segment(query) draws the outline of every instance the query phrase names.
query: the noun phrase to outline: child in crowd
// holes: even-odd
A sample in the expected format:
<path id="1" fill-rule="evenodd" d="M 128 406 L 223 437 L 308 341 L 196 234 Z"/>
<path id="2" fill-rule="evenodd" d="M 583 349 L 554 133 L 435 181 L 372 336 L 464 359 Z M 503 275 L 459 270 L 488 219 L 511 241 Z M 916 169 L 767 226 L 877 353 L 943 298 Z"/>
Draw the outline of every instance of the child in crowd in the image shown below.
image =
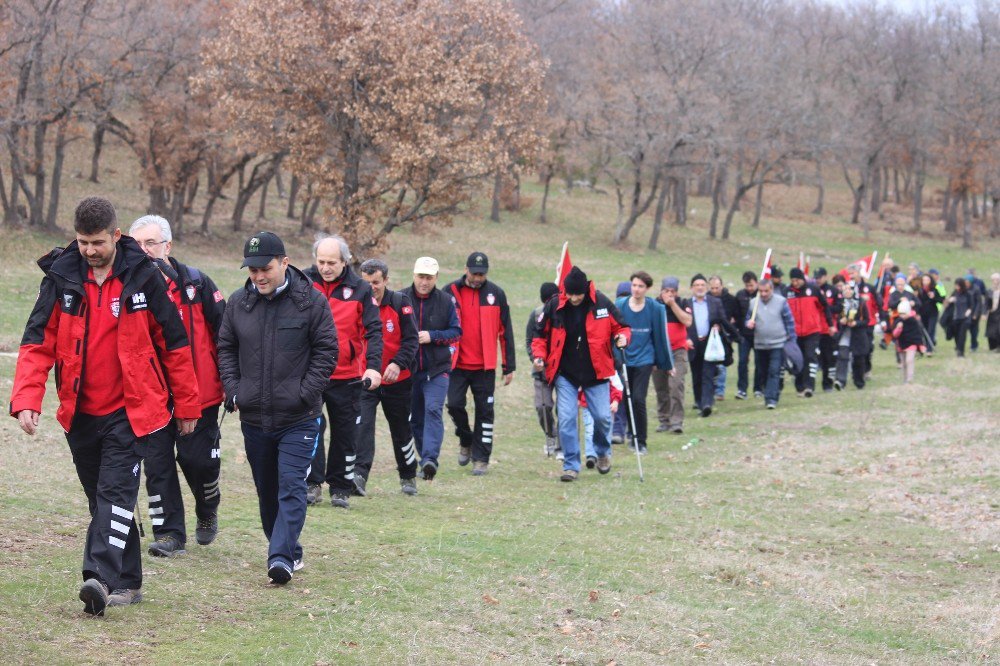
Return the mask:
<path id="1" fill-rule="evenodd" d="M 837 305 L 837 316 L 840 329 L 838 343 L 836 374 L 834 385 L 835 389 L 840 390 L 846 386 L 848 367 L 851 368 L 853 382 L 858 389 L 863 389 L 865 385 L 865 362 L 869 349 L 869 340 L 864 328 L 868 322 L 868 309 L 855 294 L 855 285 L 852 281 L 842 283 L 842 298 Z"/>
<path id="2" fill-rule="evenodd" d="M 896 321 L 892 334 L 896 342 L 897 353 L 899 355 L 904 385 L 913 381 L 915 355 L 918 350 L 922 353 L 926 350 L 923 339 L 921 324 L 908 299 L 902 299 L 898 304 Z"/>

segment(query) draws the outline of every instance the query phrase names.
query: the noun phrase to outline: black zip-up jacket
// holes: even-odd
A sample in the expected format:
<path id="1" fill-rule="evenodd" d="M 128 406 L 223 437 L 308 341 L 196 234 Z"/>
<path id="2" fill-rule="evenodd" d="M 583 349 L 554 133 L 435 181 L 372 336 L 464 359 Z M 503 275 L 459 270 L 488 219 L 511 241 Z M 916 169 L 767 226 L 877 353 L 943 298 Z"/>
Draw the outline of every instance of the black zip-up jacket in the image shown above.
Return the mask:
<path id="1" fill-rule="evenodd" d="M 453 366 L 454 343 L 460 339 L 462 332 L 453 297 L 435 287 L 426 298 L 419 297 L 413 284 L 401 291 L 412 303 L 418 332 L 428 331 L 432 341 L 428 344 L 421 344 L 411 369 L 413 373 L 427 372 L 428 377 L 434 377 L 443 372 L 450 371 Z"/>
<path id="2" fill-rule="evenodd" d="M 738 305 L 738 316 L 736 324 L 741 336 L 752 342 L 754 337 L 753 330 L 746 328 L 746 322 L 751 310 L 751 300 L 756 297 L 757 292 L 749 293 L 745 288 L 738 291 L 735 297 Z"/>
<path id="3" fill-rule="evenodd" d="M 220 374 L 227 397 L 235 396 L 241 421 L 270 433 L 321 415 L 322 395 L 338 359 L 337 334 L 327 300 L 299 269 L 290 265 L 286 271 L 287 287 L 270 299 L 261 296 L 250 280 L 230 297 L 224 314 L 218 345 Z"/>

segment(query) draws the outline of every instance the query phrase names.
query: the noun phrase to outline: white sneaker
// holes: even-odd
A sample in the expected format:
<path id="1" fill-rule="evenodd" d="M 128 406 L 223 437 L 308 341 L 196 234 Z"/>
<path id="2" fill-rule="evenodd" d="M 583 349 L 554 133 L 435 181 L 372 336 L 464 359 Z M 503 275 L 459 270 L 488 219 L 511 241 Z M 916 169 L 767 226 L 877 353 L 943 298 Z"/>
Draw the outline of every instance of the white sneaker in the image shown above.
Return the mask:
<path id="1" fill-rule="evenodd" d="M 304 563 L 302 558 L 298 558 L 293 563 L 293 571 L 295 572 L 299 571 L 304 568 Z"/>

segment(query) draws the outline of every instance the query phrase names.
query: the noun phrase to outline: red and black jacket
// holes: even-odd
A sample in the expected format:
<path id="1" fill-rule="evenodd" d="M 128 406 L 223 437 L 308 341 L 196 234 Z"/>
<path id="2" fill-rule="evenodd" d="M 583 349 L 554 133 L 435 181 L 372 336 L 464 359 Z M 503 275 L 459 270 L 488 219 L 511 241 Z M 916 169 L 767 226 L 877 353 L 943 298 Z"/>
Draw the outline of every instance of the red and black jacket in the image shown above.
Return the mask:
<path id="1" fill-rule="evenodd" d="M 466 329 L 471 317 L 478 316 L 474 313 L 463 312 L 462 291 L 477 292 L 478 298 L 477 306 L 481 338 L 482 359 L 469 359 L 463 356 L 461 342 L 457 344 L 456 361 L 459 366 L 465 367 L 470 363 L 485 370 L 495 370 L 497 366 L 497 344 L 499 340 L 502 372 L 505 375 L 515 371 L 515 344 L 508 303 L 504 291 L 497 285 L 487 280 L 479 289 L 474 289 L 466 285 L 463 277 L 448 285 L 446 290 L 454 297 L 459 317 Z"/>
<path id="2" fill-rule="evenodd" d="M 831 315 L 833 326 L 839 329 L 839 323 L 836 314 L 838 311 L 838 303 L 841 298 L 840 294 L 836 287 L 828 282 L 822 285 L 817 284 L 817 288 L 825 299 Z M 828 328 L 823 334 L 829 335 Z"/>
<path id="3" fill-rule="evenodd" d="M 867 282 L 860 280 L 856 283 L 855 290 L 856 296 L 861 299 L 868 313 L 867 326 L 874 327 L 879 320 L 879 313 L 881 300 L 878 298 L 877 293 Z"/>
<path id="4" fill-rule="evenodd" d="M 199 383 L 199 394 L 203 409 L 219 405 L 223 399 L 223 389 L 219 373 L 217 347 L 218 333 L 221 327 L 226 304 L 224 296 L 211 279 L 197 269 L 183 264 L 171 257 L 166 261 L 156 260 L 157 264 L 170 280 L 169 294 L 177 307 L 191 345 L 194 368 Z"/>
<path id="5" fill-rule="evenodd" d="M 324 281 L 317 268 L 314 266 L 303 272 L 312 280 L 313 286 L 327 298 L 337 331 L 340 358 L 330 378 L 336 380 L 349 380 L 358 379 L 366 369 L 381 371 L 383 350 L 382 333 L 382 322 L 379 315 L 379 308 L 374 298 L 370 285 L 346 266 L 338 279 L 331 282 Z"/>
<path id="6" fill-rule="evenodd" d="M 382 322 L 383 360 L 381 369 L 383 373 L 390 363 L 394 363 L 401 369 L 397 382 L 412 376 L 410 369 L 419 348 L 417 327 L 414 317 L 414 311 L 409 299 L 401 292 L 386 289 L 379 307 L 379 314 Z"/>
<path id="7" fill-rule="evenodd" d="M 787 293 L 786 298 L 795 321 L 796 335 L 800 338 L 815 334 L 828 333 L 833 321 L 829 305 L 819 289 L 814 282 L 808 282 L 799 289 L 790 288 Z"/>
<path id="8" fill-rule="evenodd" d="M 87 358 L 88 306 L 84 284 L 89 269 L 74 240 L 64 251 L 55 250 L 37 262 L 45 273 L 21 342 L 10 406 L 12 416 L 26 409 L 40 412 L 48 373 L 55 365 L 55 382 L 60 403 L 56 415 L 58 422 L 68 433 L 78 409 L 82 383 L 105 363 L 120 363 L 126 414 L 135 436 L 143 437 L 166 426 L 171 418 L 171 393 L 174 416 L 186 419 L 200 418 L 202 409 L 187 336 L 177 310 L 167 293 L 165 283 L 158 269 L 132 238 L 125 236 L 118 241 L 112 274 L 122 281 L 117 331 L 118 359 Z"/>
<path id="9" fill-rule="evenodd" d="M 589 285 L 588 299 L 586 303 L 589 307 L 585 320 L 589 356 L 597 379 L 606 381 L 616 373 L 612 347 L 614 337 L 623 332 L 628 340 L 631 336 L 631 329 L 625 324 L 621 314 L 612 301 L 595 289 L 592 280 Z M 554 383 L 560 364 L 566 340 L 563 311 L 568 301 L 566 293 L 560 293 L 558 298 L 549 299 L 537 320 L 532 345 L 532 357 L 545 360 L 545 379 L 550 384 Z"/>

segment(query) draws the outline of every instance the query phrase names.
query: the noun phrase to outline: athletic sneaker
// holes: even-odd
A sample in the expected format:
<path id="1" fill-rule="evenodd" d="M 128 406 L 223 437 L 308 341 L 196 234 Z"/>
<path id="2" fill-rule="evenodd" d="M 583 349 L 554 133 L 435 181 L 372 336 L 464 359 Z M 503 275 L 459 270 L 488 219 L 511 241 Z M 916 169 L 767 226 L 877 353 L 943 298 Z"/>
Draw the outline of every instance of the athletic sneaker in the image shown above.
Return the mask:
<path id="1" fill-rule="evenodd" d="M 140 589 L 132 589 L 122 588 L 114 591 L 108 595 L 107 602 L 107 606 L 125 606 L 137 604 L 141 602 L 143 598 L 142 593 Z"/>
<path id="2" fill-rule="evenodd" d="M 460 446 L 458 457 L 458 464 L 461 466 L 467 466 L 471 459 L 471 447 Z"/>
<path id="3" fill-rule="evenodd" d="M 483 476 L 488 473 L 489 463 L 481 461 L 475 461 L 473 468 L 472 475 L 477 476 Z"/>
<path id="4" fill-rule="evenodd" d="M 611 443 L 614 444 L 622 444 L 624 441 L 624 436 L 617 434 L 613 434 L 611 438 Z"/>
<path id="5" fill-rule="evenodd" d="M 764 397 L 764 395 L 762 391 L 754 391 L 754 397 L 759 399 Z"/>
<path id="6" fill-rule="evenodd" d="M 611 468 L 611 458 L 608 456 L 601 456 L 596 460 L 597 471 L 601 474 L 606 474 L 610 472 Z"/>
<path id="7" fill-rule="evenodd" d="M 842 390 L 843 386 L 839 380 L 838 381 L 834 381 L 833 387 L 838 391 Z"/>
<path id="8" fill-rule="evenodd" d="M 405 494 L 410 496 L 414 496 L 418 494 L 417 487 L 414 479 L 401 479 L 400 482 L 401 488 L 401 492 Z"/>
<path id="9" fill-rule="evenodd" d="M 427 461 L 422 465 L 423 476 L 426 481 L 433 481 L 437 471 L 438 467 L 436 463 L 432 461 Z"/>
<path id="10" fill-rule="evenodd" d="M 275 561 L 274 563 L 270 564 L 267 573 L 268 577 L 272 583 L 279 585 L 285 585 L 292 579 L 293 573 L 292 568 L 283 562 L 279 561 Z"/>
<path id="11" fill-rule="evenodd" d="M 657 432 L 667 432 L 670 428 L 671 427 L 667 424 L 662 423 L 657 426 L 656 431 Z"/>
<path id="12" fill-rule="evenodd" d="M 564 453 L 561 449 L 557 449 L 555 456 L 556 460 L 559 461 L 563 461 L 565 457 Z"/>
<path id="13" fill-rule="evenodd" d="M 332 506 L 346 509 L 350 509 L 349 498 L 349 494 L 341 492 L 339 493 L 331 493 L 330 502 Z"/>
<path id="14" fill-rule="evenodd" d="M 578 476 L 578 472 L 574 470 L 564 470 L 560 478 L 560 481 L 565 482 L 572 482 L 576 480 Z"/>
<path id="15" fill-rule="evenodd" d="M 704 417 L 709 417 L 712 413 L 712 407 L 704 407 L 701 411 L 701 416 Z"/>
<path id="16" fill-rule="evenodd" d="M 735 395 L 735 399 L 739 400 L 743 400 L 747 399 L 747 393 L 744 391 L 738 391 Z"/>
<path id="17" fill-rule="evenodd" d="M 183 544 L 173 536 L 165 536 L 157 538 L 148 548 L 148 554 L 159 557 L 171 557 L 186 553 L 186 551 Z"/>
<path id="18" fill-rule="evenodd" d="M 772 410 L 776 409 L 777 405 L 777 404 L 773 402 L 769 402 L 765 405 L 768 410 Z"/>
<path id="19" fill-rule="evenodd" d="M 217 515 L 213 514 L 210 518 L 202 520 L 198 518 L 196 526 L 196 542 L 200 545 L 208 545 L 212 543 L 216 537 L 218 532 L 218 522 Z"/>
<path id="20" fill-rule="evenodd" d="M 597 460 L 596 456 L 586 456 L 586 466 L 588 469 L 592 469 L 596 466 Z"/>
<path id="21" fill-rule="evenodd" d="M 322 486 L 319 484 L 309 484 L 307 490 L 306 501 L 307 505 L 316 505 L 322 503 Z"/>
<path id="22" fill-rule="evenodd" d="M 352 495 L 366 497 L 366 478 L 357 474 L 355 474 L 353 481 L 354 487 L 352 490 Z"/>
<path id="23" fill-rule="evenodd" d="M 108 590 L 105 585 L 95 578 L 91 578 L 84 582 L 79 591 L 79 599 L 84 602 L 84 612 L 96 616 L 102 616 L 108 603 Z"/>
<path id="24" fill-rule="evenodd" d="M 809 398 L 813 397 L 814 393 L 815 392 L 811 389 L 806 388 L 803 392 L 804 397 Z"/>
<path id="25" fill-rule="evenodd" d="M 546 437 L 545 445 L 544 450 L 546 457 L 552 457 L 558 449 L 558 440 L 554 437 Z"/>
<path id="26" fill-rule="evenodd" d="M 299 571 L 304 568 L 304 563 L 302 558 L 300 558 L 293 561 L 293 571 L 295 572 Z"/>

